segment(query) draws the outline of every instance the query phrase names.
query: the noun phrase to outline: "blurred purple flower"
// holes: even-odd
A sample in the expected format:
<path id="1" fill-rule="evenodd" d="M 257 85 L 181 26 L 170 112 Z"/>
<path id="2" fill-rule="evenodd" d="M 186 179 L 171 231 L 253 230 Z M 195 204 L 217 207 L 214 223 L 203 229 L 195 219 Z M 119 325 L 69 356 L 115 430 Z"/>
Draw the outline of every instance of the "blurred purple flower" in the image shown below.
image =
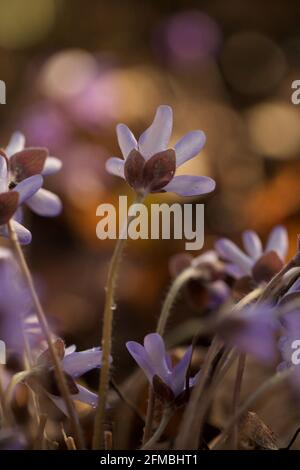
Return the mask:
<path id="1" fill-rule="evenodd" d="M 197 155 L 205 144 L 205 134 L 199 130 L 190 132 L 177 142 L 173 149 L 168 147 L 172 131 L 173 121 L 172 110 L 170 106 L 163 105 L 158 107 L 152 124 L 140 137 L 138 142 L 128 127 L 124 124 L 117 124 L 117 132 L 118 140 L 124 159 L 113 157 L 106 162 L 107 171 L 126 180 L 130 186 L 134 188 L 136 192 L 145 195 L 151 192 L 173 192 L 183 196 L 198 196 L 212 192 L 215 188 L 215 182 L 210 177 L 185 175 L 175 176 L 176 168 Z"/>
<path id="2" fill-rule="evenodd" d="M 62 367 L 64 371 L 68 386 L 73 399 L 90 405 L 96 408 L 98 400 L 98 395 L 90 391 L 86 388 L 78 384 L 74 380 L 89 371 L 96 368 L 100 368 L 102 359 L 102 351 L 98 347 L 79 352 L 76 352 L 76 348 L 74 345 L 65 349 L 64 343 L 61 339 L 57 339 L 54 343 L 57 353 L 61 361 Z M 64 401 L 61 397 L 59 389 L 56 380 L 48 348 L 38 357 L 36 367 L 37 371 L 34 376 L 34 383 L 30 380 L 29 385 L 33 386 L 37 384 L 41 387 L 46 394 L 65 415 L 68 415 Z"/>
<path id="3" fill-rule="evenodd" d="M 184 270 L 190 268 L 195 268 L 195 277 L 193 278 L 187 283 L 186 290 L 187 297 L 193 307 L 197 309 L 204 308 L 214 309 L 219 307 L 230 295 L 230 289 L 223 279 L 224 275 L 224 268 L 215 251 L 211 250 L 194 258 L 189 253 L 180 253 L 175 255 L 170 259 L 169 268 L 170 274 L 175 278 Z"/>
<path id="4" fill-rule="evenodd" d="M 154 389 L 162 399 L 167 399 L 167 401 L 173 401 L 183 393 L 186 389 L 186 379 L 191 358 L 192 352 L 192 347 L 189 347 L 181 360 L 173 367 L 171 357 L 166 351 L 163 339 L 158 333 L 150 333 L 144 339 L 144 346 L 134 341 L 130 341 L 126 343 L 126 347 L 131 355 L 137 363 L 143 370 L 147 378 Z M 192 378 L 189 378 L 189 387 L 193 387 L 199 378 L 199 373 Z"/>
<path id="5" fill-rule="evenodd" d="M 269 235 L 269 237 L 264 250 L 261 241 L 256 232 L 249 230 L 243 232 L 243 238 L 244 252 L 234 243 L 228 239 L 224 238 L 217 241 L 215 245 L 216 250 L 220 257 L 226 261 L 225 268 L 227 273 L 237 279 L 247 276 L 251 276 L 258 282 L 267 281 L 275 275 L 283 266 L 288 247 L 288 238 L 286 229 L 282 226 L 276 226 Z"/>

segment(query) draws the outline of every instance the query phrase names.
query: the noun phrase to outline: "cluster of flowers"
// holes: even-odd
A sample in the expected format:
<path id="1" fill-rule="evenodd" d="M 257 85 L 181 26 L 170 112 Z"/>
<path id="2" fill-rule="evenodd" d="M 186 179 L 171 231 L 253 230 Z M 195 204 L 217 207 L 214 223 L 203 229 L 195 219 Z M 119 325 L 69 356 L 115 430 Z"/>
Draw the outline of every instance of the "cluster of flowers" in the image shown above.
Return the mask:
<path id="1" fill-rule="evenodd" d="M 291 363 L 293 339 L 300 339 L 300 312 L 298 298 L 300 294 L 300 277 L 292 274 L 285 262 L 288 245 L 287 233 L 283 227 L 279 226 L 272 231 L 264 249 L 258 235 L 252 231 L 243 232 L 244 251 L 228 239 L 221 239 L 216 242 L 215 249 L 194 258 L 185 253 L 174 256 L 170 262 L 170 275 L 175 278 L 192 267 L 193 274 L 185 285 L 186 298 L 198 310 L 219 312 L 225 307 L 233 313 L 224 316 L 217 324 L 215 333 L 227 344 L 246 354 L 252 355 L 264 363 L 278 367 L 292 367 L 291 382 L 300 395 L 300 368 Z M 130 130 L 123 123 L 117 126 L 118 140 L 124 159 L 113 157 L 106 162 L 108 171 L 125 179 L 137 193 L 144 196 L 151 192 L 171 191 L 184 196 L 206 195 L 214 190 L 215 182 L 207 177 L 175 176 L 176 168 L 197 155 L 204 145 L 205 137 L 202 131 L 193 131 L 182 138 L 173 148 L 168 148 L 172 129 L 172 109 L 167 106 L 160 106 L 151 125 L 137 141 Z M 9 223 L 13 223 L 20 244 L 28 244 L 31 240 L 31 233 L 22 224 L 22 209 L 23 203 L 39 215 L 56 216 L 61 210 L 61 202 L 57 196 L 42 188 L 44 176 L 55 173 L 61 166 L 60 161 L 43 148 L 26 148 L 23 135 L 16 132 L 5 150 L 0 152 L 0 234 L 5 237 L 10 237 Z M 17 264 L 10 249 L 0 248 L 0 305 L 2 329 L 5 341 L 13 349 L 22 349 L 24 345 L 18 332 L 23 331 L 29 340 L 34 356 L 33 369 L 27 383 L 36 393 L 46 395 L 67 415 L 67 411 L 56 383 L 50 356 L 37 320 L 31 300 L 23 281 Z M 180 360 L 175 365 L 166 350 L 162 336 L 156 332 L 145 335 L 143 346 L 133 340 L 126 343 L 127 349 L 138 365 L 144 372 L 158 399 L 169 406 L 178 406 L 183 403 L 189 389 L 196 386 L 201 376 L 201 370 L 193 377 L 189 377 L 193 349 L 191 345 Z M 97 395 L 74 381 L 90 369 L 101 367 L 102 353 L 99 347 L 77 353 L 75 346 L 66 348 L 62 339 L 53 336 L 53 343 L 62 366 L 72 398 L 96 406 L 98 399 Z M 258 288 L 262 290 L 279 272 L 280 289 L 262 301 L 254 300 L 239 308 L 236 302 Z"/>

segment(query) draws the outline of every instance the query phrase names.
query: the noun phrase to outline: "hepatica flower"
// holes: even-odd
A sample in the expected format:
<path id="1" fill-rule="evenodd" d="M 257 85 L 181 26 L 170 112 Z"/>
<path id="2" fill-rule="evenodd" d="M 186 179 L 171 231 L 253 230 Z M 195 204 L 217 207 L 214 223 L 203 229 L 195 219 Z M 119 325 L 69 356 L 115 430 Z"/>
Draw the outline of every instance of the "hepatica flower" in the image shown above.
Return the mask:
<path id="1" fill-rule="evenodd" d="M 92 369 L 101 367 L 102 351 L 98 347 L 83 351 L 77 352 L 75 346 L 71 346 L 65 349 L 64 343 L 61 339 L 57 339 L 54 343 L 57 353 L 61 361 L 62 366 L 71 395 L 73 399 L 90 405 L 93 407 L 97 407 L 98 398 L 97 394 L 90 391 L 81 385 L 75 382 L 75 379 L 81 376 Z M 59 388 L 56 381 L 55 374 L 48 349 L 38 357 L 37 362 L 32 375 L 28 382 L 31 387 L 35 390 L 43 391 L 64 414 L 68 415 L 63 399 L 61 398 Z"/>
<path id="2" fill-rule="evenodd" d="M 243 238 L 244 252 L 238 246 L 228 239 L 224 238 L 217 241 L 215 245 L 216 250 L 221 258 L 225 260 L 225 268 L 228 274 L 237 279 L 247 276 L 251 277 L 258 283 L 265 281 L 269 281 L 283 266 L 288 247 L 288 238 L 286 230 L 283 226 L 277 226 L 271 232 L 267 241 L 265 248 L 263 248 L 262 243 L 256 232 L 248 230 L 243 233 Z"/>
<path id="3" fill-rule="evenodd" d="M 117 134 L 119 145 L 123 155 L 123 159 L 112 157 L 106 162 L 106 168 L 109 172 L 126 180 L 131 187 L 139 194 L 145 195 L 152 192 L 173 192 L 183 196 L 198 196 L 212 192 L 215 188 L 215 182 L 211 178 L 203 176 L 182 175 L 176 176 L 176 169 L 184 163 L 197 155 L 205 144 L 205 136 L 203 132 L 198 130 L 190 132 L 177 142 L 174 148 L 170 148 L 169 143 L 172 131 L 173 119 L 171 107 L 163 105 L 158 107 L 152 125 L 139 137 L 138 142 L 128 127 L 123 124 L 117 124 Z"/>
<path id="4" fill-rule="evenodd" d="M 13 224 L 21 244 L 28 244 L 31 240 L 31 233 L 21 224 L 22 216 L 21 207 L 24 203 L 31 208 L 36 214 L 47 216 L 53 216 L 58 214 L 61 209 L 61 202 L 59 198 L 51 192 L 41 188 L 43 183 L 43 176 L 53 173 L 59 170 L 61 166 L 60 161 L 54 157 L 48 156 L 48 150 L 43 148 L 24 148 L 25 139 L 23 135 L 19 133 L 14 133 L 6 149 L 0 156 L 0 234 L 5 237 L 8 237 L 8 232 L 7 223 L 13 217 Z"/>
<path id="5" fill-rule="evenodd" d="M 171 357 L 166 351 L 163 339 L 158 333 L 150 333 L 144 339 L 144 346 L 134 341 L 130 341 L 126 343 L 126 347 L 131 355 L 144 372 L 148 380 L 154 389 L 159 398 L 164 402 L 172 403 L 182 395 L 186 389 L 186 379 L 192 353 L 192 347 L 189 347 L 181 360 L 174 366 L 172 363 Z M 199 376 L 198 374 L 192 378 L 189 378 L 189 387 L 193 387 Z"/>

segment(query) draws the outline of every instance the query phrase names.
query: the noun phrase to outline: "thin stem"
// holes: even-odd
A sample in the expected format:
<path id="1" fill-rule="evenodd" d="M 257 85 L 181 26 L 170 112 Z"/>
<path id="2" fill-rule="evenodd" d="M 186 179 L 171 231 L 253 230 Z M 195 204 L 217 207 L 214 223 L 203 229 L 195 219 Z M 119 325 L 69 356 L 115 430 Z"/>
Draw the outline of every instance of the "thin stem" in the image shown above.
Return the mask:
<path id="1" fill-rule="evenodd" d="M 236 377 L 234 387 L 233 398 L 233 402 L 232 406 L 233 416 L 236 414 L 240 399 L 242 383 L 245 368 L 246 360 L 246 355 L 244 354 L 240 354 L 238 361 Z M 233 434 L 232 438 L 233 442 L 233 450 L 236 450 L 238 447 L 238 423 L 235 423 L 233 430 Z"/>
<path id="2" fill-rule="evenodd" d="M 150 439 L 152 432 L 152 428 L 153 418 L 155 407 L 155 397 L 154 392 L 151 386 L 149 386 L 148 393 L 148 400 L 147 405 L 146 418 L 143 436 L 143 445 Z"/>
<path id="3" fill-rule="evenodd" d="M 123 232 L 123 237 L 118 239 L 109 267 L 106 287 L 105 290 L 106 294 L 103 318 L 102 338 L 101 342 L 102 350 L 102 362 L 98 394 L 99 400 L 96 412 L 94 429 L 93 444 L 93 449 L 104 449 L 104 425 L 106 406 L 110 375 L 110 364 L 112 332 L 113 316 L 115 305 L 114 299 L 115 295 L 116 284 L 121 257 L 126 243 L 127 238 L 126 236 L 130 223 L 135 216 L 129 216 L 125 228 L 126 232 Z M 138 195 L 134 204 L 142 203 L 144 196 Z"/>
<path id="4" fill-rule="evenodd" d="M 112 387 L 116 392 L 119 397 L 133 412 L 143 423 L 145 422 L 145 418 L 144 417 L 134 403 L 126 396 L 125 395 L 113 379 L 111 377 L 110 382 L 110 383 Z"/>
<path id="5" fill-rule="evenodd" d="M 78 448 L 84 448 L 83 438 L 74 406 L 66 381 L 64 373 L 62 369 L 60 360 L 53 345 L 51 334 L 47 319 L 35 289 L 32 277 L 22 250 L 16 233 L 13 224 L 9 221 L 8 226 L 10 237 L 14 247 L 19 263 L 20 267 L 28 286 L 35 308 L 40 325 L 48 346 L 50 355 L 54 368 L 60 392 L 65 402 L 74 435 Z"/>
<path id="6" fill-rule="evenodd" d="M 171 409 L 167 408 L 164 412 L 162 419 L 158 427 L 152 437 L 145 443 L 141 449 L 142 450 L 148 450 L 152 448 L 157 442 L 160 438 L 165 430 L 171 418 L 173 413 Z"/>
<path id="7" fill-rule="evenodd" d="M 235 415 L 231 419 L 224 430 L 223 430 L 215 444 L 212 449 L 215 450 L 220 449 L 222 445 L 226 440 L 228 436 L 232 430 L 235 424 L 249 409 L 264 393 L 273 388 L 273 387 L 289 377 L 293 370 L 293 367 L 277 373 L 267 380 L 252 394 L 248 398 L 238 409 Z"/>
<path id="8" fill-rule="evenodd" d="M 162 336 L 164 335 L 167 323 L 173 306 L 178 294 L 182 288 L 186 283 L 197 275 L 197 271 L 192 267 L 186 269 L 181 273 L 176 278 L 172 284 L 164 302 L 158 322 L 156 332 Z"/>

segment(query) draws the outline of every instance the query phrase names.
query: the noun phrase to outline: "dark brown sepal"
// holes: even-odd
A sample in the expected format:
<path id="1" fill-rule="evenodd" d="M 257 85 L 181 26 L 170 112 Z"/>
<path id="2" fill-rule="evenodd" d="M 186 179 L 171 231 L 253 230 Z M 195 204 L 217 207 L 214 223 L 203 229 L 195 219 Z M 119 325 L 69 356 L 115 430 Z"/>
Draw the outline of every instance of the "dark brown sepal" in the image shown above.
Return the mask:
<path id="1" fill-rule="evenodd" d="M 267 282 L 271 280 L 283 267 L 283 263 L 275 251 L 270 251 L 261 256 L 255 264 L 252 269 L 252 274 L 254 279 L 258 284 L 262 282 Z"/>
<path id="2" fill-rule="evenodd" d="M 158 375 L 154 375 L 153 377 L 152 384 L 154 392 L 157 397 L 162 403 L 167 404 L 173 403 L 175 399 L 175 396 L 173 392 L 169 386 L 163 382 L 163 381 Z"/>
<path id="3" fill-rule="evenodd" d="M 9 191 L 0 194 L 0 225 L 5 225 L 3 224 L 9 223 L 8 222 L 16 211 L 18 204 L 19 196 L 18 192 L 14 191 Z"/>
<path id="4" fill-rule="evenodd" d="M 134 188 L 137 192 L 138 191 L 143 188 L 143 172 L 145 164 L 145 160 L 142 156 L 137 150 L 133 149 L 129 154 L 125 162 L 124 171 L 125 178 L 130 186 Z"/>
<path id="5" fill-rule="evenodd" d="M 146 162 L 143 173 L 143 181 L 144 187 L 151 191 L 159 191 L 171 181 L 174 176 L 176 168 L 176 157 L 174 149 L 169 149 L 158 153 L 154 155 Z"/>
<path id="6" fill-rule="evenodd" d="M 19 182 L 29 177 L 37 174 L 41 174 L 48 154 L 48 150 L 44 148 L 27 148 L 23 150 L 14 154 L 10 159 L 10 167 L 16 181 Z"/>

